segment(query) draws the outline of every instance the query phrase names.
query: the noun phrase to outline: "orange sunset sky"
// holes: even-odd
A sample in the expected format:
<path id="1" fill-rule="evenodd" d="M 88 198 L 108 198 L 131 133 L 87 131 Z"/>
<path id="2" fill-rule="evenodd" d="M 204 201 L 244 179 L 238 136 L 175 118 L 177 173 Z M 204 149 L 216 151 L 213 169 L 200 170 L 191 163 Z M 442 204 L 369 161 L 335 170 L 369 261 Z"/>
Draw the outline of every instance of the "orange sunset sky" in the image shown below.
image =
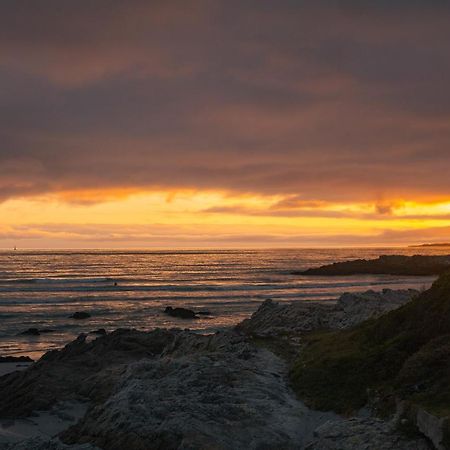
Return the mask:
<path id="1" fill-rule="evenodd" d="M 64 2 L 55 0 L 3 0 L 0 4 L 0 248 L 35 248 L 381 246 L 450 241 L 450 4 L 442 1 L 303 1 L 229 0 Z"/>

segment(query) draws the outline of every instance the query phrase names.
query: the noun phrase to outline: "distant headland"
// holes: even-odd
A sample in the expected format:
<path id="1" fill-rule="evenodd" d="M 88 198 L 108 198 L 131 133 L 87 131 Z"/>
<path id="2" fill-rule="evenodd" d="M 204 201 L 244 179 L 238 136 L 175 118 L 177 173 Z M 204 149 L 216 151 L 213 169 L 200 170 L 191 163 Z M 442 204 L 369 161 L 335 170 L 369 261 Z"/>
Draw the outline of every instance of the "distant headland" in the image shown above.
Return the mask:
<path id="1" fill-rule="evenodd" d="M 445 242 L 447 243 L 428 243 L 413 245 L 408 246 L 412 248 L 429 247 L 450 247 L 450 242 Z"/>
<path id="2" fill-rule="evenodd" d="M 427 276 L 438 275 L 450 269 L 450 255 L 415 255 L 411 256 L 397 255 L 383 255 L 375 259 L 361 259 L 338 262 L 308 269 L 303 271 L 296 271 L 292 274 L 299 275 L 312 275 L 333 276 L 356 275 L 360 274 L 379 275 L 394 275 Z"/>

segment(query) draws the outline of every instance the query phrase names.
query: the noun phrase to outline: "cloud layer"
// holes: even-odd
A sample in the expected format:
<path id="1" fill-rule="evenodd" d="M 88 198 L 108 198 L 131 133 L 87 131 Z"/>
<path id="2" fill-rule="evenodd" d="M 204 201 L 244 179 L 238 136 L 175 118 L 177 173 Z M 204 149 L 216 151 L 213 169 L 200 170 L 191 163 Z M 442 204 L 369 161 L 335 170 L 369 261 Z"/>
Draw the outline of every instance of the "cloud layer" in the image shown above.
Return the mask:
<path id="1" fill-rule="evenodd" d="M 391 198 L 422 199 L 444 198 L 450 194 L 450 90 L 448 84 L 450 77 L 450 9 L 445 1 L 374 2 L 270 1 L 129 1 L 63 2 L 55 0 L 4 0 L 0 6 L 0 198 L 81 189 L 160 188 L 215 189 L 275 195 L 297 195 L 305 200 L 328 201 L 380 201 Z"/>

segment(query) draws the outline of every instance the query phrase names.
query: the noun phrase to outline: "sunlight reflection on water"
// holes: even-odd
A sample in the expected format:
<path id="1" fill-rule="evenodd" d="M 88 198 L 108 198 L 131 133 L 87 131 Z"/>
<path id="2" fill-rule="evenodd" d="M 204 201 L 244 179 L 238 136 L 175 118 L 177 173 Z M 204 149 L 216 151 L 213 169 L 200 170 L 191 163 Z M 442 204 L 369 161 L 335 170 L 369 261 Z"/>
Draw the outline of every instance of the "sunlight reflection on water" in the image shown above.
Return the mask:
<path id="1" fill-rule="evenodd" d="M 331 262 L 357 258 L 371 258 L 383 254 L 416 254 L 418 249 L 329 249 L 311 250 L 307 249 L 212 251 L 112 251 L 0 252 L 0 355 L 25 353 L 37 356 L 48 349 L 60 347 L 81 333 L 103 328 L 110 330 L 120 327 L 147 329 L 158 327 L 178 327 L 210 332 L 235 324 L 250 315 L 264 299 L 271 298 L 277 301 L 323 301 L 334 299 L 344 292 L 371 289 L 414 287 L 427 287 L 433 279 L 429 277 L 357 276 L 347 277 L 304 277 L 291 274 L 295 271 Z M 200 310 L 209 310 L 213 315 L 193 321 L 184 321 L 166 316 L 162 311 L 167 305 L 180 306 Z M 31 327 L 54 331 L 36 336 L 16 336 L 21 332 Z M 87 310 L 92 317 L 84 322 L 67 318 L 74 312 Z M 420 253 L 437 253 L 438 249 L 420 249 Z"/>

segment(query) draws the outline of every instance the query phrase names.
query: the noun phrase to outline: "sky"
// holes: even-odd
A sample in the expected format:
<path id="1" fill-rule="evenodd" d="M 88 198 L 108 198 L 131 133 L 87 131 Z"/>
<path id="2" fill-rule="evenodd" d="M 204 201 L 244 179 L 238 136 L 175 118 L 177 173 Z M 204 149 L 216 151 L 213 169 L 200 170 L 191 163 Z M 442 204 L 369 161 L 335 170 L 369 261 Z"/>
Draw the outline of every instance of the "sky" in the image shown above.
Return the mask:
<path id="1" fill-rule="evenodd" d="M 450 241 L 450 2 L 435 0 L 322 1 L 282 0 L 126 0 L 38 0 L 1 0 L 0 5 L 0 248 L 37 248 L 296 247 L 385 246 Z"/>

